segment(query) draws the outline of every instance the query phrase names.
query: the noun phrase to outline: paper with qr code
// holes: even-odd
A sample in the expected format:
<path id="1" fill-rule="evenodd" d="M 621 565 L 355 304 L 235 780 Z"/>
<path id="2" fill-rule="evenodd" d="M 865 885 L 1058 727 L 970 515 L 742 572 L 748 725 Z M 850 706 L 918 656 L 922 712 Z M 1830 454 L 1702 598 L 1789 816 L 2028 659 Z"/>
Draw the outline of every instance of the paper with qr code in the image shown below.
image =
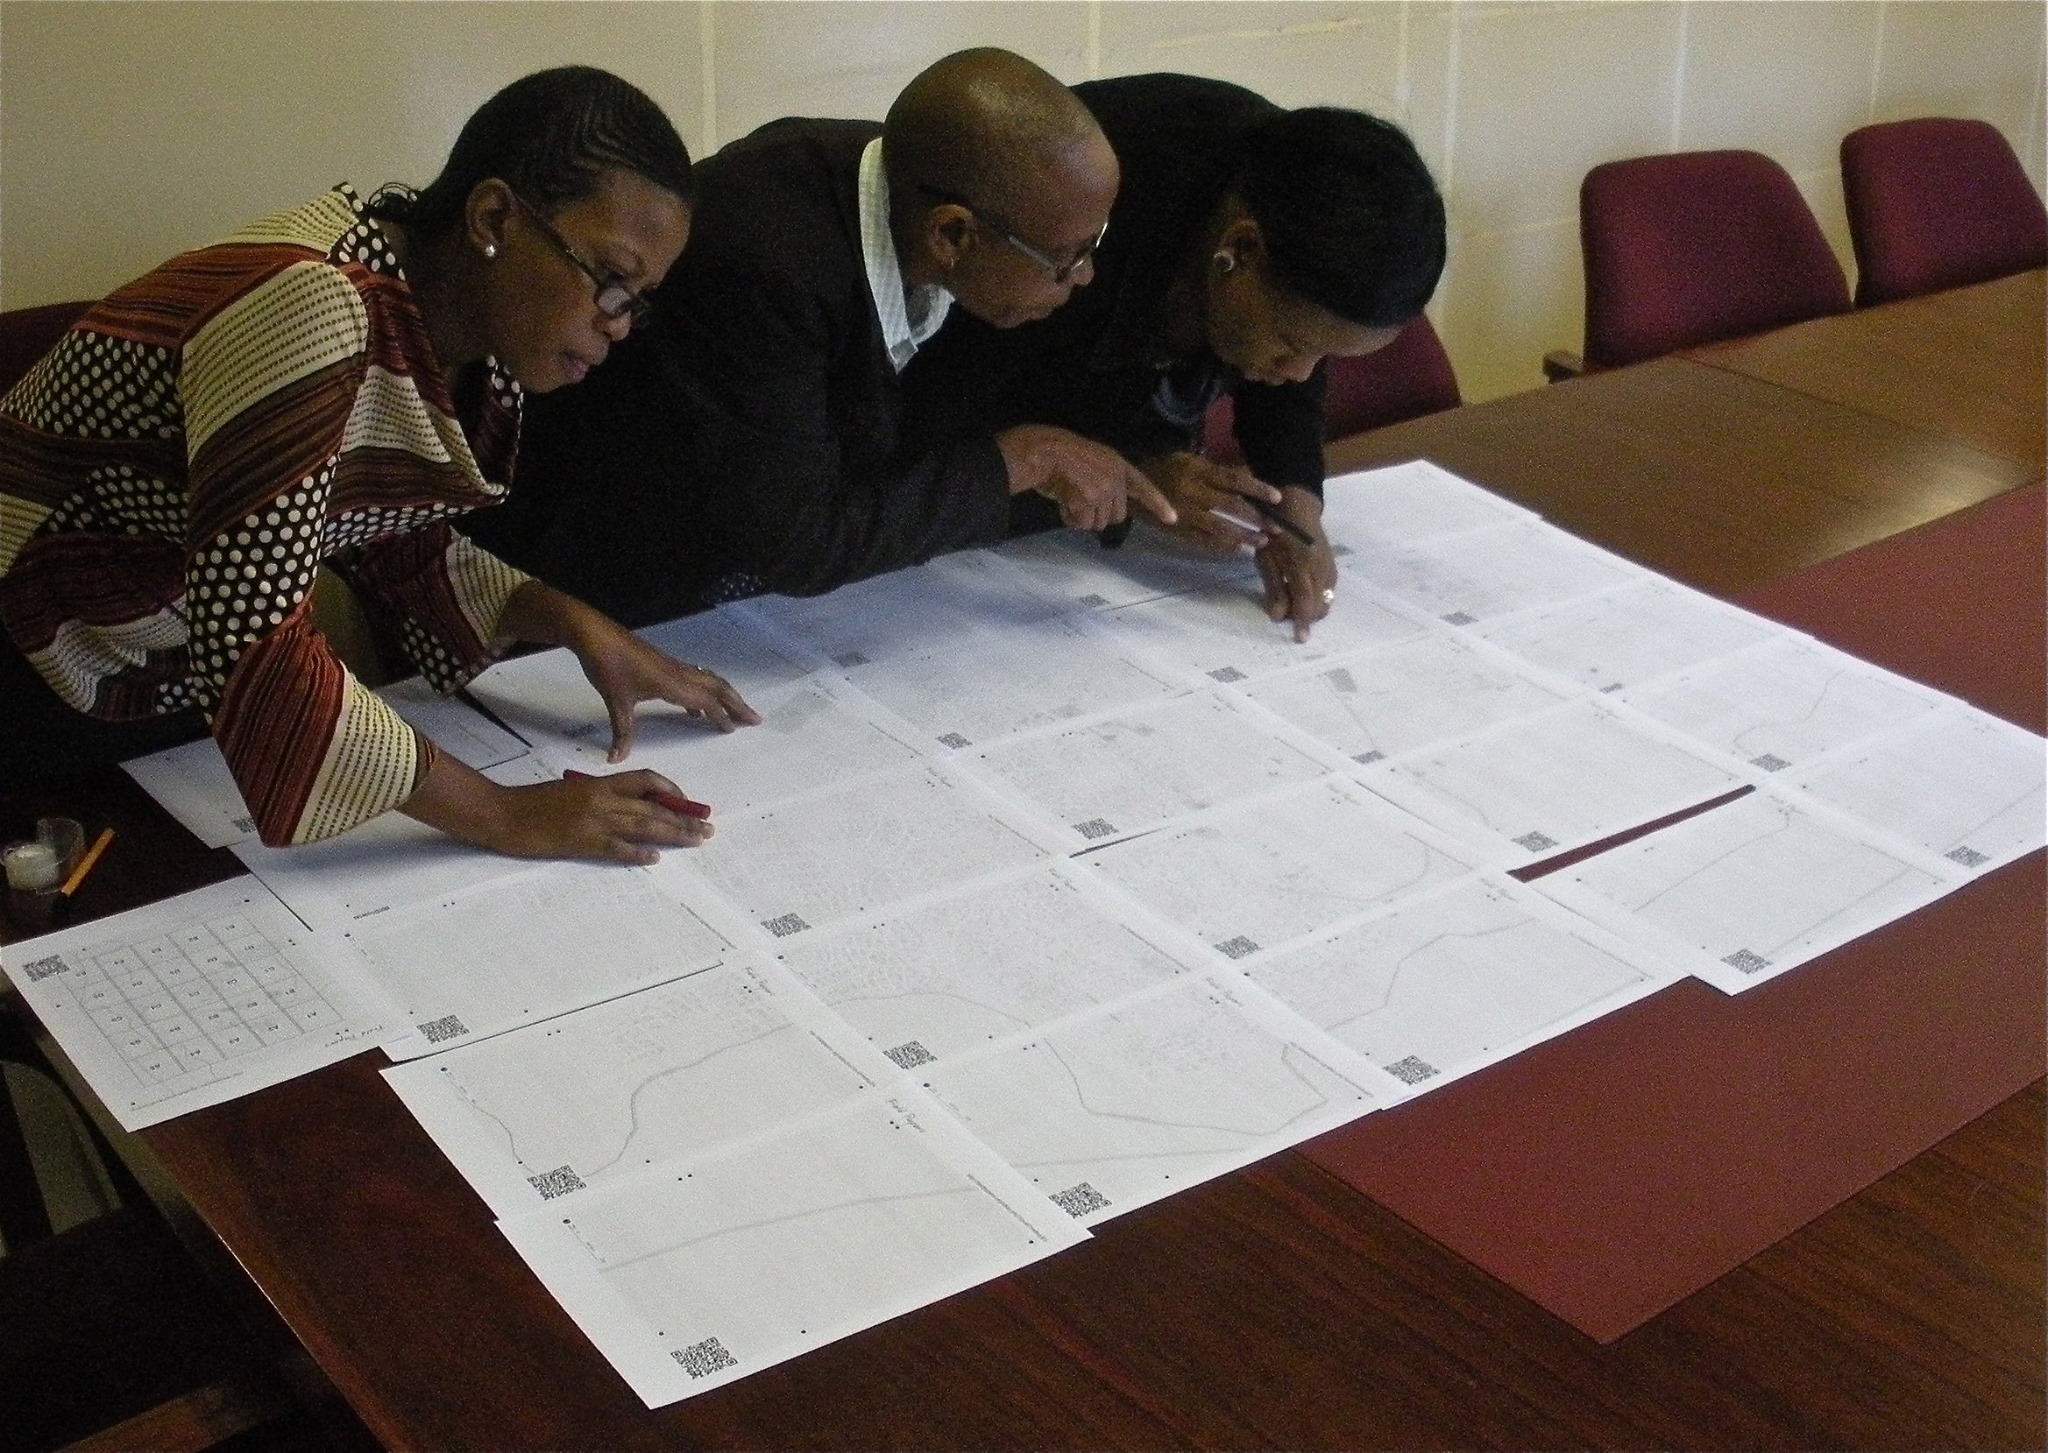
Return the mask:
<path id="1" fill-rule="evenodd" d="M 714 1388 L 1009 1272 L 1087 1239 L 1086 1231 L 918 1092 L 907 1088 L 672 1166 L 660 1177 L 501 1221 L 500 1229 L 556 1299 L 650 1408 Z"/>
<path id="2" fill-rule="evenodd" d="M 76 927 L 6 946 L 0 958 L 27 1003 L 122 1127 L 133 1130 L 276 1084 L 371 1048 L 382 1038 L 388 1015 L 359 988 L 346 945 L 312 932 L 255 879 L 243 877 Z"/>

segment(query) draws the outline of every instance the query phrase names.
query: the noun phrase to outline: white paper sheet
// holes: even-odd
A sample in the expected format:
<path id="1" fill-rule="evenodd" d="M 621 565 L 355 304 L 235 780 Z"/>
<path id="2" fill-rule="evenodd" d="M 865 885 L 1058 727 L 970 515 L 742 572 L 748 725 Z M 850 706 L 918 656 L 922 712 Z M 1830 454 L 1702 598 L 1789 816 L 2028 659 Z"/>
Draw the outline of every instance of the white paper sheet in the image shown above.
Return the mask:
<path id="1" fill-rule="evenodd" d="M 876 662 L 838 658 L 850 682 L 916 730 L 918 740 L 930 748 L 959 749 L 1026 730 L 1141 703 L 1168 699 L 1185 689 L 1167 672 L 1148 669 L 1083 620 L 1071 617 L 1013 624 L 1001 631 L 948 632 L 939 642 L 890 653 Z"/>
<path id="2" fill-rule="evenodd" d="M 1741 787 L 1744 780 L 1646 722 L 1628 720 L 1596 701 L 1581 701 L 1489 729 L 1457 743 L 1433 747 L 1358 769 L 1362 783 L 1457 837 L 1481 847 L 1495 864 L 1516 866 L 1537 862 L 1577 846 L 1593 843 Z"/>
<path id="3" fill-rule="evenodd" d="M 1562 688 L 1540 685 L 1502 655 L 1445 630 L 1435 630 L 1398 644 L 1331 663 L 1326 667 L 1252 684 L 1242 689 L 1258 704 L 1357 763 L 1366 764 L 1421 748 L 1462 738 L 1487 726 L 1526 717 L 1557 705 L 1568 697 Z"/>
<path id="4" fill-rule="evenodd" d="M 995 549 L 995 555 L 1019 568 L 1033 594 L 1061 609 L 1105 609 L 1197 589 L 1223 593 L 1236 591 L 1254 599 L 1260 596 L 1257 568 L 1249 553 L 1215 556 L 1193 550 L 1140 522 L 1118 549 L 1104 549 L 1094 535 L 1060 530 L 1009 542 Z"/>
<path id="5" fill-rule="evenodd" d="M 1181 927 L 1229 959 L 1240 960 L 1466 874 L 1477 857 L 1416 820 L 1346 784 L 1326 781 L 1236 806 L 1179 827 L 1104 847 L 1079 862 L 1144 905 L 1163 922 Z"/>
<path id="6" fill-rule="evenodd" d="M 1848 819 L 1794 802 L 1790 796 L 1768 787 L 1542 878 L 1532 885 L 1537 891 L 1668 958 L 1730 994 L 1752 987 L 1940 897 L 1962 882 L 1962 871 L 1886 842 Z"/>
<path id="7" fill-rule="evenodd" d="M 926 1098 L 907 1088 L 889 1099 L 709 1155 L 654 1183 L 501 1222 L 501 1230 L 565 1309 L 650 1408 L 702 1392 L 1008 1272 L 1086 1239 L 1086 1231 L 1040 1196 Z"/>
<path id="8" fill-rule="evenodd" d="M 1401 1086 L 1290 1014 L 1270 1012 L 1267 1002 L 1223 973 L 1178 982 L 983 1054 L 928 1067 L 925 1083 L 965 1125 L 1069 1214 L 1090 1223 L 1125 1213 L 1350 1121 L 1401 1097 Z"/>
<path id="9" fill-rule="evenodd" d="M 1047 851 L 1005 817 L 996 801 L 928 764 L 868 777 L 792 804 L 751 813 L 720 814 L 719 834 L 690 855 L 687 868 L 736 906 L 745 919 L 779 939 L 857 914 L 877 912 L 933 892 L 1044 858 Z"/>
<path id="10" fill-rule="evenodd" d="M 510 1216 L 576 1198 L 798 1120 L 894 1083 L 894 1072 L 840 1022 L 780 975 L 743 960 L 693 972 L 671 982 L 384 1072 L 394 1090 L 497 1215 Z"/>
<path id="11" fill-rule="evenodd" d="M 345 945 L 308 931 L 261 883 L 241 878 L 6 947 L 0 958 L 30 1007 L 124 1129 L 134 1130 L 295 1077 L 373 1047 L 386 1026 L 385 1008 L 357 989 Z"/>
<path id="12" fill-rule="evenodd" d="M 1473 626 L 1473 632 L 1519 658 L 1595 691 L 1610 692 L 1668 675 L 1787 633 L 1773 623 L 1667 581 L 1649 579 L 1612 591 Z"/>
<path id="13" fill-rule="evenodd" d="M 719 963 L 731 954 L 730 941 L 661 890 L 658 872 L 615 864 L 552 863 L 356 920 L 344 930 L 370 976 L 399 1011 L 399 1030 L 383 1046 L 394 1059 L 405 1059 L 558 1015 Z"/>
<path id="14" fill-rule="evenodd" d="M 1401 545 L 1370 539 L 1350 542 L 1354 549 L 1344 562 L 1347 591 L 1376 590 L 1450 624 L 1461 625 L 1594 594 L 1649 576 L 1637 566 L 1533 520 L 1519 520 Z"/>
<path id="15" fill-rule="evenodd" d="M 2044 807 L 2044 742 L 2039 737 L 1960 703 L 1951 703 L 1896 732 L 1807 768 L 1785 772 L 1784 783 L 1978 874 L 2041 847 L 2048 832 L 2048 809 Z"/>
<path id="16" fill-rule="evenodd" d="M 1314 626 L 1309 642 L 1295 642 L 1291 623 L 1273 623 L 1259 600 L 1239 590 L 1227 592 L 1204 589 L 1106 611 L 1095 619 L 1134 649 L 1171 667 L 1188 684 L 1249 682 L 1350 655 L 1391 642 L 1412 639 L 1425 629 L 1419 620 L 1379 600 L 1340 594 L 1329 615 Z"/>
<path id="17" fill-rule="evenodd" d="M 229 846 L 256 839 L 256 827 L 216 741 L 209 737 L 126 761 L 120 765 L 163 809 L 210 849 Z"/>
<path id="18" fill-rule="evenodd" d="M 1355 542 L 1368 538 L 1391 542 L 1415 541 L 1512 520 L 1534 520 L 1534 512 L 1491 493 L 1425 460 L 1333 477 L 1325 482 L 1323 527 L 1332 541 Z"/>
<path id="19" fill-rule="evenodd" d="M 819 597 L 763 596 L 734 607 L 774 634 L 791 651 L 808 659 L 811 665 L 858 665 L 968 637 L 980 631 L 1027 623 L 1057 613 L 1066 608 L 1029 591 L 1022 576 L 991 552 L 976 551 L 938 558 L 926 564 L 851 583 Z"/>
<path id="20" fill-rule="evenodd" d="M 1326 775 L 1329 767 L 1242 713 L 1221 697 L 1204 692 L 1158 707 L 1136 709 L 1058 731 L 1017 738 L 967 756 L 973 771 L 1038 810 L 1070 849 L 1116 839 L 1284 784 L 1311 781 Z"/>
<path id="21" fill-rule="evenodd" d="M 1913 721 L 1938 708 L 1946 697 L 1815 641 L 1786 634 L 1756 648 L 1706 664 L 1666 681 L 1617 693 L 1620 700 L 1677 731 L 1764 772 L 1779 772 Z"/>
<path id="22" fill-rule="evenodd" d="M 788 941 L 780 953 L 784 963 L 819 999 L 900 1067 L 910 1071 L 1150 988 L 1186 971 L 1182 965 L 1142 935 L 1141 928 L 1060 866 L 1048 866 L 1020 876 L 982 884 L 898 915 L 854 923 Z"/>
<path id="23" fill-rule="evenodd" d="M 1658 990 L 1682 972 L 1557 907 L 1510 879 L 1475 875 L 1437 893 L 1416 899 L 1343 929 L 1246 963 L 1244 973 L 1277 998 L 1417 1091 L 1434 1089 Z"/>

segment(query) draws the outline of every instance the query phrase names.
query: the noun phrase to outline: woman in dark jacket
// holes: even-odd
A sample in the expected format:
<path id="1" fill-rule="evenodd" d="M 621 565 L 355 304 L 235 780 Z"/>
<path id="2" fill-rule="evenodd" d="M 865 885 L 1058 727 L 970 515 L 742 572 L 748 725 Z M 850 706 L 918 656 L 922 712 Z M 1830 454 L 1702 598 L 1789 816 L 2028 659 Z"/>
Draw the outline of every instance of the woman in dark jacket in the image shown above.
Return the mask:
<path id="1" fill-rule="evenodd" d="M 1386 345 L 1426 304 L 1442 272 L 1446 243 L 1443 201 L 1413 145 L 1397 127 L 1363 113 L 1332 108 L 1282 109 L 1237 85 L 1159 73 L 1085 83 L 1073 88 L 1098 119 L 1122 166 L 1123 184 L 1095 260 L 1096 281 L 1045 320 L 1002 331 L 956 316 L 906 373 L 905 382 L 945 427 L 999 428 L 1024 421 L 1061 426 L 1121 450 L 1151 476 L 1174 504 L 1186 539 L 1218 549 L 1254 544 L 1273 620 L 1293 620 L 1298 636 L 1327 612 L 1335 591 L 1336 565 L 1321 530 L 1323 357 L 1361 355 Z M 1194 453 L 1204 411 L 1225 393 L 1232 394 L 1246 470 L 1213 464 Z M 1020 498 L 1017 528 L 1049 528 L 1052 516 Z M 1001 218 L 979 214 L 1000 235 Z"/>

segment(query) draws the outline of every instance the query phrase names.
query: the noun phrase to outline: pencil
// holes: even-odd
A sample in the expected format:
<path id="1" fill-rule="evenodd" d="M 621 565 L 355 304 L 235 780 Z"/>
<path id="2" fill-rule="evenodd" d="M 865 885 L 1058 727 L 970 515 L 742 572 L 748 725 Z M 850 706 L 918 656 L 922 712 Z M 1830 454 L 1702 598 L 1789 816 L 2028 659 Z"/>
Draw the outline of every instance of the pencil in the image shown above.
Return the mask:
<path id="1" fill-rule="evenodd" d="M 90 847 L 85 853 L 59 891 L 60 896 L 69 898 L 82 883 L 116 835 L 113 828 L 109 827 L 102 830 Z"/>
<path id="2" fill-rule="evenodd" d="M 1318 543 L 1314 537 L 1287 517 L 1276 504 L 1260 497 L 1229 490 L 1220 490 L 1249 502 L 1266 520 L 1286 533 L 1302 544 L 1313 547 Z"/>
<path id="3" fill-rule="evenodd" d="M 649 799 L 670 811 L 699 820 L 708 820 L 713 813 L 710 806 L 676 794 L 658 791 L 648 794 Z M 573 769 L 567 769 L 564 773 L 564 780 L 591 780 L 594 775 Z"/>

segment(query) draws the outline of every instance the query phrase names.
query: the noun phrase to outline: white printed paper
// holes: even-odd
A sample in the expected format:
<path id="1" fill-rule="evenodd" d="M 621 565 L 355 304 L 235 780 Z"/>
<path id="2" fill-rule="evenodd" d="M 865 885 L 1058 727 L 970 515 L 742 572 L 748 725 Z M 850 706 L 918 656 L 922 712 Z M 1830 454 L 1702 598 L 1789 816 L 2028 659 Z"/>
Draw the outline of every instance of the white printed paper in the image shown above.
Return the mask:
<path id="1" fill-rule="evenodd" d="M 242 877 L 6 947 L 5 968 L 31 1008 L 123 1128 L 135 1130 L 275 1084 L 374 1047 L 386 1024 L 382 1008 L 355 988 L 345 946 L 310 931 L 258 882 Z"/>

